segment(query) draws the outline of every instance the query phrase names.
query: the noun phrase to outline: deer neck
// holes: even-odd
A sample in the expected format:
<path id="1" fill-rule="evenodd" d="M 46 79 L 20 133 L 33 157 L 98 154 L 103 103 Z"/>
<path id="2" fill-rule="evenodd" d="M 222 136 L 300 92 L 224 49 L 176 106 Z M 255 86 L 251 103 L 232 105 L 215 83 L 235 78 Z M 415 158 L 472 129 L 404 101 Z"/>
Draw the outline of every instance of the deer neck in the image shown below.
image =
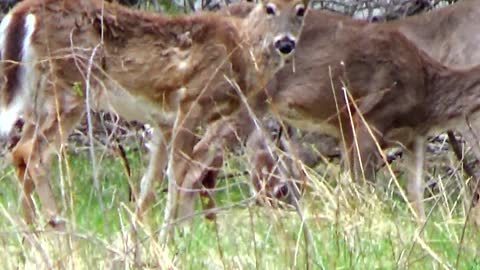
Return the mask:
<path id="1" fill-rule="evenodd" d="M 242 50 L 250 61 L 249 77 L 250 77 L 249 81 L 257 86 L 255 88 L 262 88 L 284 64 L 284 59 L 275 49 L 273 45 L 274 34 L 269 31 L 263 9 L 261 6 L 257 5 L 251 13 L 244 19 L 238 19 L 240 32 L 242 39 Z"/>

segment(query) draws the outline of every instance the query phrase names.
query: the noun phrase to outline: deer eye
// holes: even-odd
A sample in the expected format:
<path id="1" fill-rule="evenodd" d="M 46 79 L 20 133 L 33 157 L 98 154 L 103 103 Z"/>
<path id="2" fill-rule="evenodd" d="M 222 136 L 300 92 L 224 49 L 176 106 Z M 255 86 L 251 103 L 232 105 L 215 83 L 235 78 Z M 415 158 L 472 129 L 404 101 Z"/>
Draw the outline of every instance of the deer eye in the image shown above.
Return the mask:
<path id="1" fill-rule="evenodd" d="M 269 15 L 275 15 L 276 11 L 275 10 L 275 6 L 272 4 L 267 4 L 265 8 L 266 13 Z"/>
<path id="2" fill-rule="evenodd" d="M 296 15 L 299 17 L 303 17 L 305 13 L 305 6 L 302 4 L 300 4 L 296 6 Z"/>

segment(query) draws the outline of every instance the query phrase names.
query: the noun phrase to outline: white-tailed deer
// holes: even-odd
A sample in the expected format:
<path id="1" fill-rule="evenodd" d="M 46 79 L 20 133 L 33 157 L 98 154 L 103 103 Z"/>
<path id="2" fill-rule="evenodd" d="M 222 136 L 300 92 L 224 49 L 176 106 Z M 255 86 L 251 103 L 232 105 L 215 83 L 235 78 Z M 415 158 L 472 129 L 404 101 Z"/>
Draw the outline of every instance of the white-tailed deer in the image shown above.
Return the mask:
<path id="1" fill-rule="evenodd" d="M 480 42 L 480 35 L 475 34 L 476 27 L 480 22 L 480 7 L 477 0 L 464 0 L 456 4 L 424 14 L 382 24 L 377 27 L 392 30 L 397 30 L 404 34 L 414 45 L 425 52 L 435 60 L 451 68 L 458 68 L 462 69 L 474 67 L 480 64 L 480 50 L 478 50 Z M 333 14 L 326 16 L 323 12 L 315 11 L 308 14 L 306 21 L 306 31 L 299 45 L 301 53 L 296 58 L 296 74 L 291 73 L 291 67 L 285 67 L 276 77 L 277 83 L 282 90 L 288 92 L 287 87 L 294 86 L 296 82 L 307 81 L 311 83 L 318 82 L 318 72 L 325 68 L 324 64 L 311 62 L 311 55 L 317 53 L 328 43 L 321 34 L 325 20 L 337 21 L 338 25 L 342 24 L 354 31 L 361 31 L 372 26 L 364 22 L 356 21 L 344 16 Z M 424 146 L 419 145 L 415 151 L 414 159 L 409 159 L 411 174 L 409 178 L 408 193 L 420 217 L 424 216 L 421 200 L 423 196 L 422 166 Z M 478 148 L 478 141 L 465 124 L 466 119 L 462 119 L 461 126 L 455 126 L 467 139 L 475 151 L 477 156 L 480 156 Z M 449 115 L 446 111 L 443 122 L 433 123 L 442 131 L 452 127 Z M 439 100 L 445 101 L 439 89 L 436 95 Z M 471 96 L 470 102 L 474 104 L 474 96 Z M 414 164 L 418 165 L 416 170 L 412 169 Z M 466 107 L 469 101 L 463 100 L 457 102 L 467 102 Z M 459 91 L 457 87 L 450 91 Z M 428 122 L 425 127 L 432 126 Z M 422 144 L 423 140 L 416 143 Z M 425 104 L 421 106 L 432 106 Z M 466 112 L 465 116 L 470 115 Z"/>
<path id="2" fill-rule="evenodd" d="M 277 87 L 271 89 L 274 103 L 282 117 L 292 124 L 306 124 L 311 128 L 316 123 L 321 131 L 329 131 L 320 125 L 326 124 L 339 136 L 343 136 L 350 153 L 350 159 L 358 178 L 363 171 L 367 179 L 373 179 L 375 161 L 379 156 L 372 135 L 384 146 L 388 145 L 389 137 L 396 130 L 402 129 L 411 132 L 411 140 L 404 137 L 400 141 L 411 150 L 410 157 L 408 193 L 420 220 L 424 218 L 422 199 L 422 169 L 424 146 L 424 135 L 430 132 L 456 127 L 469 134 L 466 125 L 467 116 L 472 118 L 478 104 L 478 69 L 467 72 L 457 72 L 440 66 L 434 58 L 450 66 L 466 68 L 474 65 L 468 57 L 480 59 L 480 53 L 467 44 L 479 44 L 480 36 L 470 34 L 480 13 L 475 1 L 466 0 L 455 8 L 391 23 L 372 25 L 327 12 L 312 11 L 306 21 L 306 25 L 299 46 L 302 53 L 296 56 L 295 75 L 287 66 L 277 74 Z M 408 45 L 391 32 L 398 30 L 416 45 Z M 342 89 L 347 89 L 351 99 L 347 103 Z M 419 50 L 415 46 L 425 50 L 430 56 Z M 364 118 L 370 127 L 362 122 Z M 358 33 L 371 36 L 362 37 Z M 400 47 L 404 42 L 405 48 Z"/>
<path id="3" fill-rule="evenodd" d="M 396 21 L 374 25 L 331 12 L 313 10 L 307 16 L 304 30 L 299 43 L 299 50 L 295 57 L 295 73 L 291 65 L 286 66 L 276 75 L 267 92 L 274 100 L 274 106 L 291 124 L 323 133 L 330 132 L 339 137 L 338 118 L 343 121 L 342 126 L 347 137 L 347 147 L 351 148 L 353 139 L 352 128 L 344 110 L 338 115 L 336 105 L 341 107 L 345 97 L 341 91 L 342 86 L 338 80 L 344 75 L 344 82 L 354 99 L 359 99 L 359 108 L 350 107 L 359 136 L 363 138 L 359 145 L 361 152 L 363 166 L 357 166 L 357 172 L 363 167 L 366 171 L 367 177 L 371 178 L 374 162 L 368 161 L 376 151 L 372 145 L 374 140 L 367 139 L 369 130 L 362 124 L 357 109 L 365 114 L 366 120 L 372 122 L 373 132 L 381 142 L 387 144 L 387 140 L 383 140 L 392 128 L 402 128 L 412 132 L 412 137 L 418 138 L 413 141 L 402 141 L 415 153 L 409 161 L 410 173 L 408 188 L 408 194 L 420 218 L 423 219 L 424 212 L 421 200 L 423 196 L 421 169 L 423 158 L 423 136 L 434 127 L 444 130 L 451 127 L 452 119 L 458 119 L 457 127 L 468 138 L 474 149 L 478 149 L 478 143 L 466 125 L 464 116 L 469 116 L 470 104 L 475 105 L 475 91 L 465 92 L 467 82 L 475 83 L 475 74 L 469 71 L 468 81 L 455 81 L 465 75 L 438 66 L 437 61 L 451 68 L 467 69 L 480 64 L 480 37 L 475 30 L 480 23 L 480 7 L 477 0 L 463 0 L 456 4 L 429 13 L 411 17 Z M 414 45 L 406 45 L 413 52 L 403 52 L 387 41 L 375 40 L 390 35 L 399 40 L 392 31 L 398 31 L 405 35 Z M 452 105 L 465 106 L 464 110 L 456 111 L 457 115 L 449 107 L 444 111 L 423 119 L 420 127 L 418 123 L 414 123 L 416 117 L 425 117 L 423 110 L 427 111 L 435 108 L 439 102 L 448 102 Z M 412 73 L 420 65 L 426 69 L 415 76 L 425 79 L 425 85 L 419 84 L 412 76 L 412 81 L 403 86 L 398 84 L 386 85 L 389 79 L 393 83 Z M 351 68 L 346 62 L 352 63 L 351 56 L 365 56 L 365 62 L 356 74 L 351 73 L 360 66 L 355 61 Z M 380 61 L 377 68 L 369 70 L 369 66 L 382 57 L 399 67 L 397 69 Z M 382 105 L 386 106 L 384 114 L 397 120 L 388 120 L 384 115 L 373 116 Z M 399 54 L 383 55 L 388 52 L 378 46 L 390 46 Z M 410 63 L 396 63 L 413 57 L 417 53 L 420 59 Z M 438 78 L 425 76 L 431 73 L 435 68 L 439 71 Z M 386 94 L 369 95 L 385 86 Z M 355 33 L 357 32 L 370 35 L 371 42 Z M 403 95 L 392 96 L 400 90 L 408 86 Z M 360 41 L 374 47 L 357 47 Z M 397 78 L 385 71 L 389 69 L 398 73 Z M 335 84 L 335 92 L 331 88 L 331 78 Z M 419 108 L 407 108 L 416 102 Z M 329 66 L 332 68 L 332 79 L 328 73 Z M 332 97 L 336 92 L 339 105 Z M 415 47 L 424 51 L 428 56 L 418 51 Z M 458 94 L 458 100 L 450 97 Z M 241 127 L 253 129 L 252 125 Z M 343 61 L 345 67 L 338 66 Z M 401 120 L 397 117 L 410 118 Z M 341 74 L 343 68 L 347 73 Z M 407 42 L 400 41 L 399 45 Z M 420 166 L 413 169 L 415 164 Z"/>
<path id="4" fill-rule="evenodd" d="M 3 134 L 8 134 L 16 120 L 22 117 L 25 122 L 20 140 L 12 150 L 11 155 L 22 185 L 21 201 L 27 222 L 33 222 L 34 208 L 31 195 L 34 187 L 37 192 L 47 219 L 54 226 L 58 212 L 48 179 L 51 150 L 61 151 L 62 142 L 88 109 L 103 109 L 116 112 L 124 118 L 150 123 L 156 128 L 155 148 L 165 148 L 171 137 L 169 198 L 166 218 L 188 215 L 192 206 L 189 202 L 194 193 L 188 192 L 197 185 L 193 182 L 185 182 L 185 172 L 191 166 L 190 161 L 196 136 L 194 132 L 197 127 L 210 125 L 222 117 L 227 117 L 238 109 L 242 95 L 248 97 L 261 90 L 263 86 L 283 64 L 285 58 L 292 54 L 302 27 L 307 4 L 300 0 L 281 0 L 263 1 L 256 6 L 245 20 L 209 13 L 175 17 L 132 10 L 98 0 L 28 0 L 18 4 L 5 18 L 0 25 L 1 72 L 0 129 Z M 153 157 L 145 178 L 158 176 L 166 158 L 158 156 L 163 150 L 153 149 Z M 179 206 L 179 199 L 188 203 Z"/>

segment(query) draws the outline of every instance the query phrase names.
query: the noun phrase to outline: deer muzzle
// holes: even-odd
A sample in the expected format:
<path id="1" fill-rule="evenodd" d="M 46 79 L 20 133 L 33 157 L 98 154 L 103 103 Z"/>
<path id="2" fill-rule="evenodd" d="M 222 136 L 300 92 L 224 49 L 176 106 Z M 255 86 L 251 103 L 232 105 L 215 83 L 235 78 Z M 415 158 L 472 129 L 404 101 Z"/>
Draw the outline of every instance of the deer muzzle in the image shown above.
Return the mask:
<path id="1" fill-rule="evenodd" d="M 287 56 L 293 52 L 295 48 L 296 44 L 296 43 L 295 39 L 287 35 L 286 36 L 280 37 L 275 39 L 274 44 L 275 48 L 279 51 L 281 55 Z"/>

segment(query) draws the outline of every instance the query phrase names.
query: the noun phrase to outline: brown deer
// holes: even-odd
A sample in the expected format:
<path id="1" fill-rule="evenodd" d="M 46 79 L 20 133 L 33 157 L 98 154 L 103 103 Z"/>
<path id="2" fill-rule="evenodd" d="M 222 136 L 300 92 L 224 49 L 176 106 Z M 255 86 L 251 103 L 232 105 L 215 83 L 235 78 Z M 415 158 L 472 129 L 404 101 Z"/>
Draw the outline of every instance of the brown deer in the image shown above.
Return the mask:
<path id="1" fill-rule="evenodd" d="M 19 117 L 25 122 L 20 140 L 11 151 L 11 156 L 22 184 L 21 199 L 26 221 L 32 223 L 34 216 L 34 207 L 31 196 L 34 187 L 37 191 L 45 217 L 51 225 L 60 225 L 56 218 L 59 213 L 48 180 L 48 169 L 51 158 L 51 150 L 62 151 L 62 142 L 85 113 L 92 109 L 104 109 L 118 113 L 122 117 L 152 124 L 156 130 L 154 140 L 159 148 L 164 147 L 171 140 L 169 171 L 170 175 L 168 219 L 188 215 L 190 204 L 178 205 L 180 199 L 188 202 L 194 194 L 189 192 L 196 184 L 184 181 L 184 175 L 189 166 L 196 136 L 194 132 L 198 127 L 211 125 L 222 117 L 227 117 L 236 111 L 243 96 L 255 95 L 293 52 L 302 26 L 307 4 L 300 0 L 274 0 L 260 2 L 245 20 L 208 13 L 189 16 L 169 16 L 133 10 L 98 0 L 28 0 L 20 3 L 5 17 L 0 26 L 1 71 L 0 130 L 7 135 Z M 155 154 L 162 151 L 153 151 L 153 163 L 160 162 Z M 151 167 L 145 178 L 157 173 Z"/>
<path id="2" fill-rule="evenodd" d="M 477 49 L 480 41 L 480 35 L 471 34 L 480 22 L 480 8 L 476 0 L 464 0 L 456 4 L 425 14 L 382 24 L 377 27 L 392 30 L 398 30 L 420 49 L 437 61 L 451 68 L 462 69 L 470 68 L 480 64 L 480 54 Z M 318 71 L 324 69 L 324 65 L 312 62 L 310 55 L 318 51 L 327 44 L 322 34 L 322 26 L 325 20 L 336 20 L 338 24 L 344 24 L 356 31 L 361 31 L 372 26 L 364 22 L 356 21 L 344 16 L 333 14 L 326 16 L 323 12 L 313 11 L 306 19 L 306 25 L 305 32 L 299 45 L 300 53 L 296 57 L 296 71 L 294 75 L 288 65 L 275 77 L 280 91 L 288 92 L 287 87 L 294 87 L 297 83 L 307 81 L 311 83 L 318 82 Z M 409 178 L 408 193 L 420 217 L 423 218 L 424 212 L 421 201 L 423 197 L 422 178 L 423 150 L 423 140 L 416 140 L 418 145 L 415 149 L 414 159 L 407 159 L 411 174 Z M 451 121 L 446 122 L 451 116 L 446 113 L 444 121 L 437 124 L 441 131 L 454 127 L 461 131 L 473 148 L 477 157 L 480 157 L 480 152 L 478 148 L 478 141 L 464 121 L 460 121 L 461 125 L 451 126 Z M 418 165 L 417 169 L 413 170 L 414 164 Z M 472 95 L 471 103 L 475 102 Z M 470 115 L 465 110 L 465 116 Z M 436 97 L 443 97 L 440 93 Z M 311 72 L 302 72 L 309 69 Z"/>
<path id="3" fill-rule="evenodd" d="M 423 53 L 416 52 L 426 61 L 421 65 L 436 67 L 433 63 L 437 61 L 452 68 L 465 69 L 480 64 L 480 54 L 478 48 L 480 36 L 473 34 L 480 21 L 480 9 L 476 0 L 464 0 L 456 4 L 428 13 L 396 21 L 374 25 L 345 16 L 325 11 L 311 11 L 307 16 L 303 33 L 299 45 L 300 50 L 295 58 L 295 73 L 291 66 L 286 66 L 278 73 L 267 89 L 268 94 L 275 100 L 274 105 L 292 124 L 324 133 L 329 131 L 338 137 L 340 127 L 347 131 L 352 131 L 344 111 L 339 114 L 343 122 L 341 126 L 332 122 L 338 121 L 336 104 L 331 97 L 330 77 L 326 72 L 329 66 L 335 71 L 334 67 L 344 60 L 346 70 L 351 74 L 352 67 L 347 66 L 347 58 L 342 59 L 357 43 L 356 38 L 364 40 L 355 33 L 372 33 L 374 39 L 377 30 L 389 36 L 391 31 L 398 31 L 405 35 L 415 46 L 407 45 L 411 48 L 417 47 L 426 52 L 430 59 Z M 402 130 L 417 138 L 413 142 L 404 138 L 403 143 L 416 153 L 408 162 L 411 168 L 408 187 L 408 194 L 419 217 L 423 219 L 421 168 L 412 169 L 415 164 L 421 167 L 423 160 L 423 137 L 433 126 L 445 129 L 451 127 L 451 118 L 462 116 L 446 110 L 444 114 L 436 115 L 437 119 L 425 118 L 421 130 L 413 123 L 405 124 Z M 441 93 L 449 86 L 451 91 L 468 98 L 474 104 L 475 92 L 462 92 L 466 86 L 459 81 L 457 85 L 451 81 L 444 85 L 435 82 L 435 78 L 429 77 L 424 89 L 413 89 L 419 94 L 428 90 L 428 96 L 433 95 L 441 102 L 450 102 L 457 105 L 467 100 L 463 99 L 457 101 L 449 99 L 450 93 Z M 374 127 L 383 119 L 370 119 L 372 113 L 377 111 L 375 106 L 365 109 L 365 104 L 375 103 L 375 98 L 392 107 L 388 115 L 394 117 L 396 107 L 410 104 L 401 95 L 394 101 L 382 101 L 382 96 L 374 97 L 372 102 L 360 101 L 360 108 L 351 108 L 352 114 L 357 115 L 357 109 L 368 115 L 367 120 L 373 120 Z M 364 166 L 358 166 L 360 159 L 356 161 L 357 173 L 363 168 L 368 179 L 372 177 L 374 164 L 369 158 L 378 159 L 372 145 L 359 145 Z M 365 85 L 390 79 L 390 74 L 381 74 L 382 64 L 376 72 L 359 71 L 358 74 L 364 74 Z M 466 128 L 465 119 L 460 119 L 457 126 L 468 139 L 478 154 L 478 144 L 470 130 Z M 386 136 L 392 127 L 404 125 L 398 120 L 382 130 L 374 130 L 375 136 L 387 146 Z M 373 139 L 366 139 L 368 130 L 358 117 L 354 117 L 364 144 L 373 144 Z M 436 106 L 420 98 L 416 98 L 420 108 L 425 107 L 425 111 Z M 407 74 L 416 67 L 412 64 L 412 69 L 405 65 L 397 71 L 401 77 L 403 73 Z M 347 86 L 355 98 L 362 98 L 357 85 L 352 88 Z M 339 91 L 338 80 L 341 74 L 333 73 L 333 82 L 337 84 L 335 90 Z M 244 129 L 254 129 L 251 121 L 250 124 L 243 125 L 241 134 L 250 133 Z M 347 145 L 351 150 L 353 134 L 347 132 Z M 408 117 L 421 116 L 420 109 L 417 114 L 412 111 L 403 113 Z M 341 41 L 334 39 L 340 36 L 347 36 L 352 33 L 352 38 Z M 361 47 L 372 54 L 370 58 L 380 57 L 373 50 Z M 206 138 L 198 145 L 212 145 Z M 395 64 L 393 53 L 388 60 Z M 393 46 L 381 41 L 377 45 Z M 314 126 L 304 118 L 317 122 Z M 455 81 L 456 75 L 446 76 Z M 467 107 L 462 113 L 470 115 Z M 377 41 L 372 41 L 372 45 L 375 49 Z M 357 52 L 367 58 L 369 54 Z M 257 147 L 255 152 L 264 155 Z M 447 74 L 456 73 L 452 71 L 442 72 Z M 367 70 L 369 62 L 363 67 Z M 471 75 L 470 82 L 476 78 Z M 413 87 L 414 80 L 409 85 Z M 378 90 L 373 87 L 370 91 Z M 348 46 L 348 42 L 355 45 Z M 349 81 L 347 75 L 345 83 Z M 445 82 L 443 77 L 439 81 Z M 264 160 L 259 166 L 263 166 Z"/>

